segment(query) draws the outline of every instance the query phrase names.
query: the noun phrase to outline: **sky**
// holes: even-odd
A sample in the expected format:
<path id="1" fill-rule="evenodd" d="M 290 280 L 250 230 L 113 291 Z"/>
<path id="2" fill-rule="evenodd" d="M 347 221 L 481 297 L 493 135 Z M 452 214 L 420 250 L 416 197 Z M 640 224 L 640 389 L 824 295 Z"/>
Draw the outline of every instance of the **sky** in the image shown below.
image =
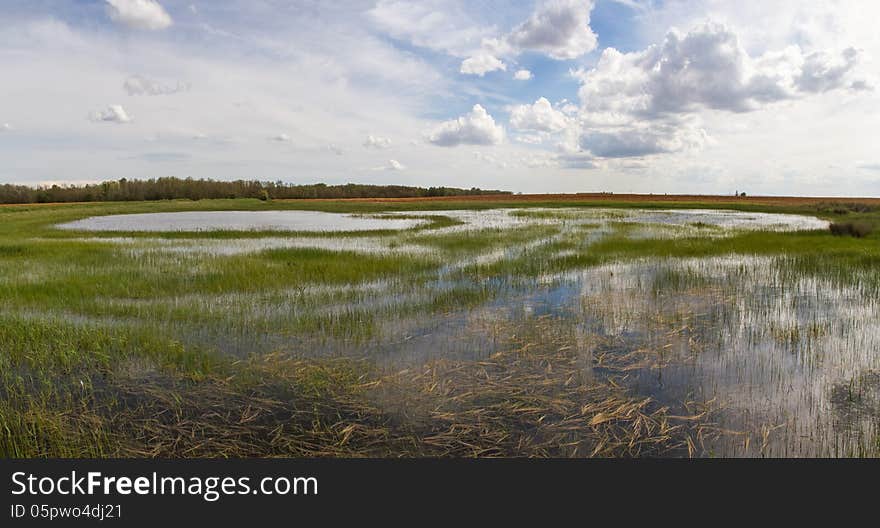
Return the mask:
<path id="1" fill-rule="evenodd" d="M 223 179 L 253 179 L 299 183 L 363 183 L 494 188 L 522 192 L 611 192 L 842 196 L 880 196 L 880 3 L 873 0 L 549 0 L 529 1 L 461 0 L 0 0 L 0 182 L 43 185 L 168 176 Z"/>

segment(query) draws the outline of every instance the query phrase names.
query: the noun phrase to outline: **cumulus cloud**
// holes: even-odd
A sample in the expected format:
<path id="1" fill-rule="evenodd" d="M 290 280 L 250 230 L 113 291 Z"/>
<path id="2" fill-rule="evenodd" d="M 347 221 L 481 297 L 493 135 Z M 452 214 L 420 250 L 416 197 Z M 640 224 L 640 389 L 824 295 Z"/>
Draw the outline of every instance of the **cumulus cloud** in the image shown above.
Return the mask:
<path id="1" fill-rule="evenodd" d="M 460 73 L 465 74 L 477 75 L 481 77 L 490 72 L 499 70 L 506 71 L 506 64 L 491 54 L 485 53 L 481 53 L 462 61 L 460 68 Z"/>
<path id="2" fill-rule="evenodd" d="M 515 72 L 514 77 L 515 80 L 526 81 L 532 79 L 533 75 L 529 70 L 522 69 Z"/>
<path id="3" fill-rule="evenodd" d="M 386 149 L 391 147 L 391 140 L 387 138 L 372 135 L 368 135 L 366 139 L 363 144 L 364 147 L 369 148 L 382 149 Z"/>
<path id="4" fill-rule="evenodd" d="M 426 140 L 435 145 L 451 147 L 463 144 L 480 145 L 494 145 L 502 143 L 504 136 L 504 129 L 500 125 L 496 125 L 495 121 L 481 105 L 476 104 L 469 113 L 456 119 L 443 122 L 431 131 Z"/>
<path id="5" fill-rule="evenodd" d="M 110 105 L 106 110 L 93 112 L 89 117 L 91 121 L 96 122 L 116 123 L 119 124 L 128 123 L 132 121 L 131 117 L 127 113 L 121 105 Z"/>
<path id="6" fill-rule="evenodd" d="M 540 52 L 554 59 L 563 60 L 575 59 L 595 49 L 598 43 L 596 35 L 590 27 L 590 14 L 594 6 L 592 0 L 547 0 L 539 5 L 528 19 L 500 38 L 483 38 L 480 50 L 461 63 L 461 73 L 477 74 L 481 76 L 490 71 L 505 70 L 506 66 L 498 56 L 516 55 L 526 51 Z M 521 70 L 514 75 L 517 80 L 529 80 L 532 74 L 526 70 Z"/>
<path id="7" fill-rule="evenodd" d="M 561 112 L 553 108 L 550 102 L 545 98 L 541 97 L 533 105 L 519 105 L 512 108 L 510 118 L 510 122 L 513 128 L 520 130 L 529 130 L 543 132 L 558 132 L 565 129 L 568 125 L 568 121 L 565 115 Z"/>
<path id="8" fill-rule="evenodd" d="M 406 166 L 394 159 L 390 159 L 387 164 L 373 168 L 372 171 L 402 171 L 406 169 Z"/>
<path id="9" fill-rule="evenodd" d="M 821 52 L 804 55 L 796 45 L 780 52 L 772 52 L 753 59 L 743 49 L 734 33 L 723 25 L 707 23 L 686 34 L 673 30 L 668 33 L 662 45 L 653 46 L 641 52 L 622 53 L 613 48 L 606 48 L 594 70 L 587 72 L 576 72 L 583 84 L 579 92 L 580 98 L 586 110 L 596 113 L 637 114 L 648 117 L 672 113 L 684 113 L 704 108 L 742 112 L 754 110 L 767 103 L 798 97 L 806 93 L 813 93 L 852 86 L 855 81 L 848 79 L 858 61 L 859 52 L 851 48 L 837 54 Z"/>
<path id="10" fill-rule="evenodd" d="M 170 27 L 173 22 L 166 10 L 156 0 L 106 0 L 106 8 L 110 18 L 116 22 L 135 29 L 148 30 L 161 30 Z"/>
<path id="11" fill-rule="evenodd" d="M 623 53 L 611 48 L 605 49 L 593 70 L 572 72 L 582 83 L 579 93 L 581 103 L 576 124 L 580 135 L 576 147 L 600 158 L 640 157 L 701 147 L 710 139 L 699 123 L 699 112 L 706 109 L 741 113 L 754 111 L 773 103 L 837 89 L 862 89 L 865 85 L 854 76 L 861 54 L 852 47 L 839 52 L 822 51 L 805 54 L 797 45 L 752 58 L 741 45 L 735 33 L 720 24 L 706 23 L 685 34 L 672 29 L 662 43 L 639 52 Z"/>
<path id="12" fill-rule="evenodd" d="M 621 127 L 603 130 L 587 130 L 579 137 L 579 146 L 583 151 L 587 151 L 594 156 L 602 158 L 619 158 L 642 157 L 656 154 L 676 152 L 689 148 L 699 148 L 706 142 L 706 133 L 701 129 L 678 127 L 664 123 L 644 126 Z"/>
<path id="13" fill-rule="evenodd" d="M 836 89 L 845 86 L 855 89 L 868 89 L 868 83 L 862 79 L 855 79 L 848 82 L 848 77 L 858 64 L 860 60 L 860 52 L 851 47 L 836 55 L 823 51 L 813 52 L 805 57 L 799 74 L 796 79 L 796 84 L 799 89 L 806 92 L 818 93 Z"/>
<path id="14" fill-rule="evenodd" d="M 143 95 L 168 95 L 189 90 L 190 86 L 188 83 L 184 83 L 178 82 L 174 85 L 164 84 L 158 81 L 152 80 L 139 75 L 133 75 L 124 81 L 123 87 L 127 94 L 132 96 Z"/>
<path id="15" fill-rule="evenodd" d="M 507 40 L 514 46 L 522 50 L 540 51 L 557 60 L 574 59 L 595 49 L 597 45 L 597 37 L 590 27 L 590 13 L 593 8 L 593 2 L 581 0 L 550 0 L 539 6 L 529 19 L 517 27 L 508 35 Z"/>

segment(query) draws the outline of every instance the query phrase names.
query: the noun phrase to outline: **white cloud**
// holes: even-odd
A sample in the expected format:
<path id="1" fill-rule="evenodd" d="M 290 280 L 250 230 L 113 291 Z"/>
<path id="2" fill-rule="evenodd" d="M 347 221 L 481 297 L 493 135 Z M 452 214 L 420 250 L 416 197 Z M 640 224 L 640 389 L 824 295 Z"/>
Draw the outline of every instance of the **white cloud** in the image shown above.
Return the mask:
<path id="1" fill-rule="evenodd" d="M 590 27 L 590 13 L 593 8 L 593 0 L 549 0 L 540 5 L 528 20 L 518 26 L 508 35 L 507 40 L 511 45 L 521 50 L 538 51 L 558 60 L 575 59 L 595 49 L 597 45 L 597 37 Z"/>
<path id="2" fill-rule="evenodd" d="M 362 145 L 367 148 L 384 149 L 390 148 L 392 143 L 390 139 L 377 136 L 369 135 L 366 139 Z"/>
<path id="3" fill-rule="evenodd" d="M 169 95 L 189 90 L 191 86 L 187 83 L 178 82 L 174 85 L 164 84 L 158 81 L 152 80 L 139 75 L 134 75 L 127 78 L 124 82 L 123 87 L 127 94 L 132 96 L 141 95 Z"/>
<path id="4" fill-rule="evenodd" d="M 394 159 L 390 159 L 387 164 L 373 168 L 372 171 L 401 171 L 406 170 L 406 166 Z"/>
<path id="5" fill-rule="evenodd" d="M 461 73 L 483 76 L 487 71 L 506 70 L 506 66 L 499 56 L 509 56 L 528 51 L 540 52 L 554 59 L 561 60 L 575 59 L 595 49 L 598 43 L 597 37 L 590 27 L 590 13 L 593 8 L 593 0 L 547 0 L 539 5 L 527 20 L 516 27 L 508 34 L 499 38 L 483 38 L 479 52 L 473 52 L 461 64 Z M 527 70 L 519 70 L 513 77 L 518 80 L 529 80 L 532 74 Z"/>
<path id="6" fill-rule="evenodd" d="M 618 127 L 609 129 L 592 130 L 588 129 L 579 137 L 579 145 L 582 150 L 600 158 L 624 158 L 650 156 L 656 154 L 677 152 L 690 148 L 700 148 L 706 141 L 706 134 L 702 129 L 683 127 L 662 123 L 643 126 Z"/>
<path id="7" fill-rule="evenodd" d="M 590 13 L 593 9 L 593 0 L 547 0 L 539 5 L 528 19 L 514 28 L 510 33 L 499 38 L 483 37 L 479 51 L 470 53 L 470 57 L 461 62 L 461 73 L 483 76 L 490 71 L 507 70 L 506 66 L 499 56 L 517 55 L 526 51 L 539 52 L 558 60 L 575 59 L 596 49 L 598 42 L 596 35 L 590 27 Z M 532 78 L 532 73 L 527 70 L 519 70 L 514 75 L 515 80 L 526 81 Z"/>
<path id="8" fill-rule="evenodd" d="M 579 95 L 585 109 L 591 112 L 637 114 L 650 117 L 673 113 L 685 113 L 703 108 L 742 112 L 756 109 L 767 103 L 798 97 L 806 93 L 824 91 L 852 86 L 856 80 L 850 78 L 858 62 L 858 52 L 850 47 L 837 54 L 829 52 L 814 53 L 805 56 L 796 45 L 779 52 L 768 53 L 754 59 L 742 48 L 735 33 L 722 25 L 707 23 L 686 34 L 673 30 L 668 33 L 662 45 L 651 47 L 641 52 L 623 53 L 607 47 L 593 71 L 576 73 L 583 82 Z"/>
<path id="9" fill-rule="evenodd" d="M 477 75 L 481 77 L 490 72 L 499 70 L 506 71 L 506 65 L 500 60 L 492 55 L 484 52 L 464 60 L 461 64 L 460 69 L 460 73 L 464 74 Z"/>
<path id="10" fill-rule="evenodd" d="M 90 116 L 90 120 L 97 122 L 105 122 L 121 124 L 131 122 L 132 120 L 121 105 L 110 105 L 106 110 L 93 112 Z"/>
<path id="11" fill-rule="evenodd" d="M 292 138 L 286 133 L 281 133 L 277 135 L 276 135 L 271 138 L 273 141 L 282 142 L 292 142 Z"/>
<path id="12" fill-rule="evenodd" d="M 8 123 L 4 123 L 0 124 L 0 132 L 5 131 L 10 131 L 12 130 L 12 126 Z"/>
<path id="13" fill-rule="evenodd" d="M 151 30 L 161 30 L 170 27 L 173 22 L 166 10 L 156 0 L 106 0 L 108 13 L 111 19 L 134 29 Z"/>
<path id="14" fill-rule="evenodd" d="M 807 92 L 819 93 L 847 86 L 856 89 L 867 89 L 870 85 L 863 79 L 848 79 L 851 73 L 860 62 L 860 52 L 851 47 L 844 50 L 839 54 L 833 54 L 826 51 L 819 51 L 811 53 L 803 58 L 803 65 L 796 80 L 797 87 L 801 90 Z"/>
<path id="15" fill-rule="evenodd" d="M 518 142 L 525 144 L 535 145 L 539 145 L 543 143 L 544 139 L 541 134 L 517 134 L 514 139 Z"/>
<path id="16" fill-rule="evenodd" d="M 472 112 L 458 118 L 441 123 L 429 133 L 427 139 L 430 143 L 440 146 L 455 146 L 463 144 L 482 145 L 495 145 L 503 142 L 504 134 L 503 126 L 497 125 L 494 120 L 480 104 L 473 105 Z"/>
<path id="17" fill-rule="evenodd" d="M 395 38 L 409 41 L 416 46 L 444 52 L 454 56 L 463 57 L 468 55 L 479 46 L 482 39 L 488 35 L 491 29 L 482 27 L 471 18 L 467 4 L 459 7 L 442 0 L 379 0 L 374 7 L 367 12 L 368 17 L 376 27 Z"/>
<path id="18" fill-rule="evenodd" d="M 549 101 L 545 98 L 541 97 L 533 105 L 519 105 L 512 108 L 510 118 L 510 122 L 513 128 L 520 130 L 529 130 L 543 132 L 558 132 L 564 129 L 568 126 L 568 121 L 565 115 L 561 112 L 554 109 Z"/>
<path id="19" fill-rule="evenodd" d="M 700 114 L 706 110 L 740 113 L 755 111 L 775 102 L 804 98 L 810 94 L 839 89 L 857 89 L 865 87 L 856 75 L 859 53 L 850 47 L 839 52 L 822 51 L 806 54 L 797 46 L 752 57 L 744 50 L 734 32 L 720 24 L 706 23 L 685 34 L 672 29 L 661 43 L 640 52 L 622 53 L 613 48 L 606 48 L 593 70 L 571 72 L 583 82 L 579 92 L 581 106 L 577 125 L 580 129 L 579 148 L 598 157 L 616 158 L 645 156 L 698 148 L 707 142 L 708 136 L 699 123 Z"/>

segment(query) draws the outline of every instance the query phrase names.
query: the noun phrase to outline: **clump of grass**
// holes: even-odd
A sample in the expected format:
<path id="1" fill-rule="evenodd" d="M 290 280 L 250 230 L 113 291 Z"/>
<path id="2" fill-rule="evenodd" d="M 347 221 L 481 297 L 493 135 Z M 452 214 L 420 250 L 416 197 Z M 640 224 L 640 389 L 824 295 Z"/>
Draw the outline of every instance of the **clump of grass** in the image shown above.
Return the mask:
<path id="1" fill-rule="evenodd" d="M 816 210 L 823 213 L 829 213 L 839 215 L 846 215 L 852 213 L 872 213 L 878 210 L 878 206 L 862 203 L 851 202 L 853 203 L 821 203 L 816 205 Z"/>
<path id="2" fill-rule="evenodd" d="M 437 235 L 425 235 L 411 238 L 409 242 L 425 246 L 432 247 L 455 254 L 474 253 L 505 247 L 509 247 L 544 238 L 548 238 L 559 232 L 558 228 L 554 226 L 545 226 L 539 225 L 507 229 L 493 228 L 478 230 L 469 230 L 457 233 Z"/>
<path id="3" fill-rule="evenodd" d="M 863 238 L 868 236 L 874 231 L 874 227 L 869 222 L 835 222 L 830 224 L 830 228 L 831 233 L 837 236 L 849 236 L 857 238 Z"/>

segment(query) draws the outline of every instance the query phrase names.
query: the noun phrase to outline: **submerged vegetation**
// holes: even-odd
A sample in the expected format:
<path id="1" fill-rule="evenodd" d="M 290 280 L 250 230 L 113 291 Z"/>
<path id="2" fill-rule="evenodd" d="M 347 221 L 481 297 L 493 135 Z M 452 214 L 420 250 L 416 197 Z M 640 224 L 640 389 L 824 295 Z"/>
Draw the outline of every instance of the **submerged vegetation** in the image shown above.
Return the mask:
<path id="1" fill-rule="evenodd" d="M 880 332 L 880 248 L 876 231 L 841 238 L 815 221 L 778 226 L 753 214 L 721 218 L 711 212 L 674 216 L 640 203 L 650 214 L 625 209 L 549 208 L 543 202 L 512 211 L 486 210 L 488 203 L 266 202 L 250 199 L 0 207 L 0 457 L 387 456 L 880 456 L 880 358 L 876 353 Z M 342 233 L 253 232 L 101 233 L 57 229 L 55 225 L 96 215 L 203 210 L 269 210 L 294 208 L 429 219 L 422 228 Z M 807 205 L 779 210 L 822 217 L 833 222 L 880 223 L 878 211 Z"/>

